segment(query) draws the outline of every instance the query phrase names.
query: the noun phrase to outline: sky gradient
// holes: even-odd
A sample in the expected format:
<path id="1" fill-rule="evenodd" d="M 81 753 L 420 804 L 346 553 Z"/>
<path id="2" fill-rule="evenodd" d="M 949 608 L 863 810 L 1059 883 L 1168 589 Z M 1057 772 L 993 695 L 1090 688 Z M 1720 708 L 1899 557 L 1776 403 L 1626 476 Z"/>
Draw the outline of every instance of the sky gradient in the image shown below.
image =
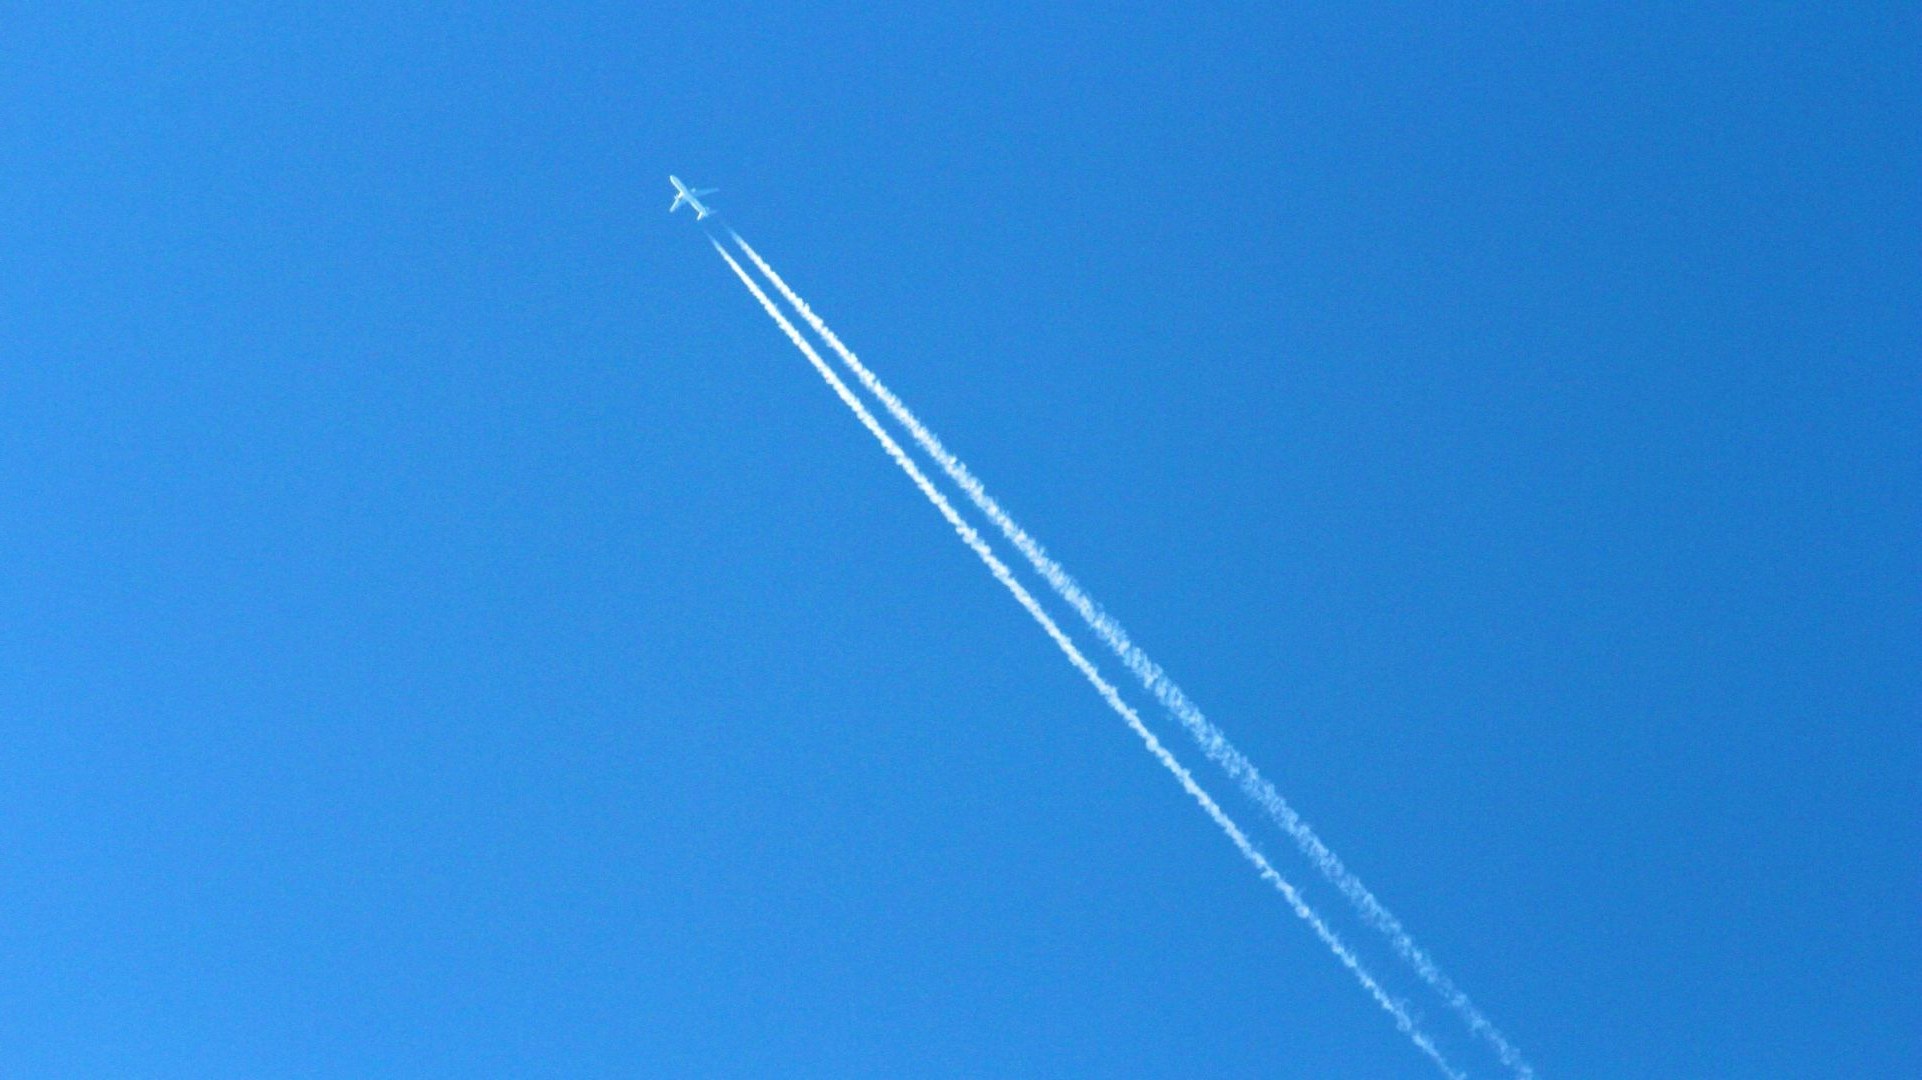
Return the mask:
<path id="1" fill-rule="evenodd" d="M 876 17 L 863 5 L 500 8 L 148 6 L 17 13 L 0 44 L 0 714 L 0 1074 L 38 1076 L 1435 1076 L 972 557 L 770 324 L 685 212 L 669 217 L 667 173 L 722 190 L 710 200 L 1158 660 L 1550 1079 L 1922 1074 L 1922 821 L 1922 307 L 1922 97 L 1912 9 L 1719 6 L 1663 11 L 1229 6 L 1207 14 L 991 4 Z M 1147 696 L 1123 684 L 1145 719 L 1474 1076 L 1502 1075 Z"/>

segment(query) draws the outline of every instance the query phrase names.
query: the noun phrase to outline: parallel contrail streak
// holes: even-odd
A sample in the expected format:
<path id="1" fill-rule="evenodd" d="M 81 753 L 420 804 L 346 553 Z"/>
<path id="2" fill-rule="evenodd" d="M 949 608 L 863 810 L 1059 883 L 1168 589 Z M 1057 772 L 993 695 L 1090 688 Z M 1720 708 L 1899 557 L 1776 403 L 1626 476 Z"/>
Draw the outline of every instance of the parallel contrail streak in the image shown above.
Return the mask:
<path id="1" fill-rule="evenodd" d="M 1463 1020 L 1470 1030 L 1485 1039 L 1520 1080 L 1530 1080 L 1535 1073 L 1519 1052 L 1419 946 L 1402 924 L 1342 862 L 1280 794 L 1202 713 L 1166 674 L 1045 550 L 1000 507 L 970 470 L 840 340 L 814 311 L 743 238 L 729 229 L 730 237 L 790 304 L 842 360 L 857 379 L 1023 555 L 1052 588 L 1181 723 L 1206 753 L 1282 828 L 1329 882 L 1336 886 L 1369 924 L 1384 935 L 1398 954 Z"/>
<path id="2" fill-rule="evenodd" d="M 1277 872 L 1243 832 L 1145 725 L 1114 687 L 1093 665 L 995 554 L 973 526 L 968 524 L 853 392 L 826 363 L 734 258 L 716 241 L 715 249 L 786 335 L 937 510 L 1084 677 L 1240 851 L 1262 879 L 1278 890 L 1288 904 L 1405 1034 L 1450 1080 L 1467 1080 L 1466 1075 L 1452 1066 L 1420 1028 L 1403 1004 L 1390 997 L 1349 948 L 1305 901 L 1297 889 Z"/>

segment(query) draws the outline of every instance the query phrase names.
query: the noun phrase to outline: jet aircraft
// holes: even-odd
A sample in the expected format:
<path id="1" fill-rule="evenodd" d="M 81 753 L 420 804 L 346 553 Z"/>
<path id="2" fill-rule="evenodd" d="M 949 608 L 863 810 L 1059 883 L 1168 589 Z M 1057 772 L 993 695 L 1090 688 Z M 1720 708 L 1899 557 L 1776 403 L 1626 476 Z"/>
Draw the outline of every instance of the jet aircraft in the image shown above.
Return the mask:
<path id="1" fill-rule="evenodd" d="M 669 179 L 678 192 L 670 208 L 670 213 L 676 211 L 684 204 L 690 206 L 696 214 L 698 221 L 712 214 L 713 210 L 700 201 L 698 197 L 715 193 L 719 189 L 691 189 L 682 183 L 677 177 L 670 175 Z"/>

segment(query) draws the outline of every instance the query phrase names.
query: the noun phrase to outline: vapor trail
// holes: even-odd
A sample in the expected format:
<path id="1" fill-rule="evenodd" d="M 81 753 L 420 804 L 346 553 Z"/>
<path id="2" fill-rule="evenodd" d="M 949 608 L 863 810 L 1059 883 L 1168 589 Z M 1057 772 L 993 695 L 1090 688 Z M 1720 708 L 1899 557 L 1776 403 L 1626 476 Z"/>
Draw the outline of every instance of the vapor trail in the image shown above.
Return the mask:
<path id="1" fill-rule="evenodd" d="M 1383 934 L 1406 964 L 1459 1015 L 1470 1030 L 1486 1040 L 1506 1067 L 1522 1080 L 1531 1080 L 1535 1073 L 1524 1057 L 1416 943 L 1403 925 L 1332 852 L 1299 814 L 1165 673 L 1045 550 L 1007 514 L 961 461 L 848 349 L 817 314 L 739 234 L 729 230 L 730 237 L 784 298 L 839 356 L 847 368 L 1021 553 L 1052 588 L 1181 723 L 1210 758 L 1282 828 L 1328 881 L 1335 885 L 1370 925 Z"/>
<path id="2" fill-rule="evenodd" d="M 1269 883 L 1405 1034 L 1450 1080 L 1467 1080 L 1466 1075 L 1451 1065 L 1417 1024 L 1405 1006 L 1388 995 L 1350 949 L 1306 902 L 1296 887 L 1283 878 L 1206 791 L 1141 721 L 1139 716 L 999 559 L 974 527 L 968 524 L 853 392 L 827 364 L 734 258 L 710 238 L 716 250 L 774 321 L 961 538 L 1044 631 L 1080 673 L 1224 833 L 1264 880 Z"/>

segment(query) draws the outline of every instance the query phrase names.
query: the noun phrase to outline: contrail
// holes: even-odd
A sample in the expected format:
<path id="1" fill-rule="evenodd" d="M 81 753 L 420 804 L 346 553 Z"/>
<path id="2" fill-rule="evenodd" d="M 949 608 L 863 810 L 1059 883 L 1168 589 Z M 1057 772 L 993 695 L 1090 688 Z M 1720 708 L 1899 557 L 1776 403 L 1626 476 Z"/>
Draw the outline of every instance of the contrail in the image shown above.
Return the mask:
<path id="1" fill-rule="evenodd" d="M 1349 948 L 1305 901 L 1296 887 L 1281 876 L 1226 813 L 1143 723 L 1138 715 L 999 559 L 974 527 L 968 524 L 853 392 L 826 363 L 734 258 L 717 242 L 710 239 L 716 250 L 775 322 L 948 523 L 1102 697 L 1252 865 L 1260 877 L 1279 891 L 1287 903 L 1405 1034 L 1450 1080 L 1467 1080 L 1466 1074 L 1451 1066 L 1402 1003 L 1390 997 Z"/>
<path id="2" fill-rule="evenodd" d="M 817 314 L 738 233 L 728 230 L 733 241 L 894 418 L 1019 551 L 1065 602 L 1183 725 L 1204 751 L 1282 828 L 1329 882 L 1341 891 L 1367 923 L 1384 935 L 1404 962 L 1459 1015 L 1471 1031 L 1485 1039 L 1519 1080 L 1530 1080 L 1536 1075 L 1519 1051 L 1422 950 L 1402 924 L 1333 853 L 1300 815 L 1184 694 L 1178 686 L 1026 531 L 1008 515 L 964 464 L 848 349 Z"/>

